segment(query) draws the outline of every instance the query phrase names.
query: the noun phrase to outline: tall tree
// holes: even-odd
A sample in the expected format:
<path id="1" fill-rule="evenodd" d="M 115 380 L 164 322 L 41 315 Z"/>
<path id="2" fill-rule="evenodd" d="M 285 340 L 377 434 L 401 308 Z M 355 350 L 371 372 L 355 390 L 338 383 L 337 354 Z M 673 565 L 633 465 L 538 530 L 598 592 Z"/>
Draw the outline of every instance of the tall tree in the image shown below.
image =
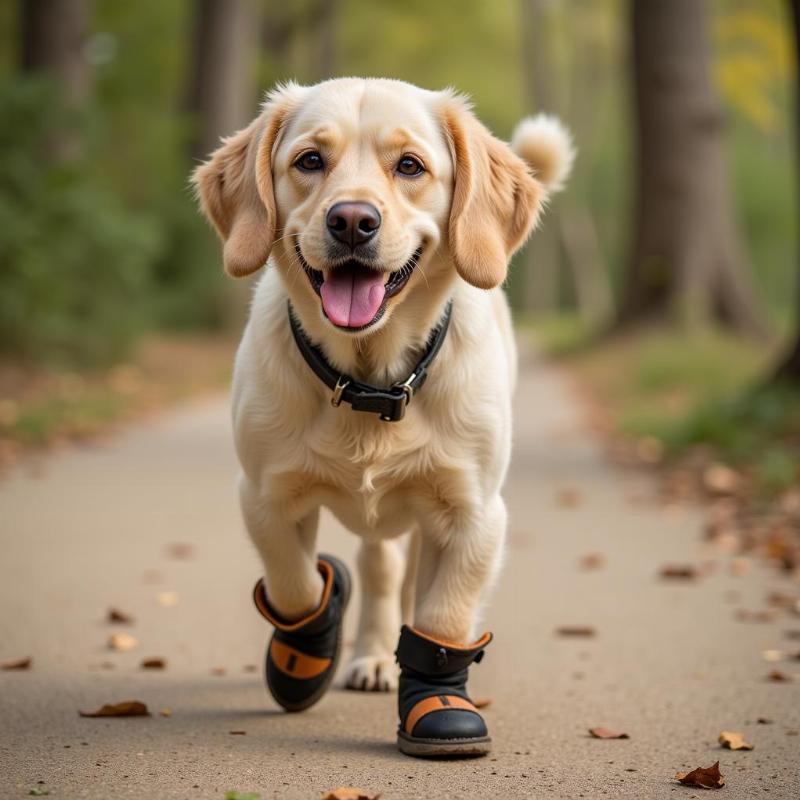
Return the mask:
<path id="1" fill-rule="evenodd" d="M 800 189 L 800 0 L 789 0 L 795 50 L 796 69 L 795 74 L 795 136 L 796 142 L 795 159 L 798 181 L 798 185 Z M 800 269 L 798 269 L 797 279 L 796 302 L 795 340 L 786 357 L 779 367 L 777 375 L 779 379 L 800 382 Z M 800 242 L 798 242 L 798 260 L 800 263 Z"/>
<path id="2" fill-rule="evenodd" d="M 89 23 L 89 9 L 87 0 L 21 0 L 20 18 L 21 34 L 20 68 L 25 72 L 39 72 L 48 74 L 56 81 L 70 101 L 77 104 L 85 101 L 88 93 L 90 76 L 87 62 L 84 56 L 84 45 Z"/>
<path id="3" fill-rule="evenodd" d="M 632 0 L 633 65 L 637 167 L 633 240 L 618 319 L 619 327 L 654 321 L 690 324 L 712 321 L 744 333 L 763 333 L 763 327 L 747 271 L 745 255 L 735 218 L 724 151 L 724 121 L 720 102 L 709 77 L 709 49 L 706 14 L 708 0 Z"/>
<path id="4" fill-rule="evenodd" d="M 218 145 L 221 136 L 229 135 L 245 125 L 255 114 L 256 89 L 254 60 L 259 32 L 253 0 L 195 0 L 195 28 L 193 62 L 190 78 L 189 109 L 194 121 L 194 127 L 190 150 L 191 156 L 197 160 L 205 159 Z"/>

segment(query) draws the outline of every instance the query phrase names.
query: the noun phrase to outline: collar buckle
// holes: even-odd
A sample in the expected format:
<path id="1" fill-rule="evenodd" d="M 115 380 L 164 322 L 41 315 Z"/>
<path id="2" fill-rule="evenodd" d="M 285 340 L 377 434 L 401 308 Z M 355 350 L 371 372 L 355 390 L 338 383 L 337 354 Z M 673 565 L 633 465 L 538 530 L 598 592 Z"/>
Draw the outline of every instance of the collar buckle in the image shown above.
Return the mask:
<path id="1" fill-rule="evenodd" d="M 351 382 L 349 378 L 341 374 L 338 379 L 333 391 L 330 401 L 333 407 L 339 407 L 342 401 L 342 397 L 344 390 Z"/>

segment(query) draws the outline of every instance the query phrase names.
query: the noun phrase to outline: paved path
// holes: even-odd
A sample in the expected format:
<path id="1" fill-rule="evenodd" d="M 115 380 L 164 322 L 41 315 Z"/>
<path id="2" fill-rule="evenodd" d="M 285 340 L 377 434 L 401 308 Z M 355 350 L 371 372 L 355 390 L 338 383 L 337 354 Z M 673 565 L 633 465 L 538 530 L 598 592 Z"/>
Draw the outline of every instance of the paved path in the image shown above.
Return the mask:
<path id="1" fill-rule="evenodd" d="M 533 360 L 524 371 L 517 399 L 516 451 L 506 493 L 511 517 L 507 563 L 487 620 L 497 637 L 482 665 L 473 669 L 472 695 L 492 698 L 486 713 L 496 745 L 492 758 L 462 762 L 424 762 L 408 759 L 394 751 L 394 697 L 333 690 L 313 711 L 287 717 L 267 698 L 259 676 L 242 668 L 260 662 L 267 629 L 249 603 L 258 564 L 239 522 L 225 399 L 203 401 L 131 430 L 98 449 L 67 452 L 48 461 L 42 474 L 20 472 L 0 483 L 0 660 L 32 654 L 33 670 L 0 673 L 0 798 L 21 798 L 41 786 L 57 798 L 222 798 L 228 789 L 259 791 L 264 798 L 312 800 L 324 789 L 353 784 L 393 798 L 677 798 L 699 794 L 670 780 L 676 771 L 721 761 L 728 797 L 800 798 L 800 720 L 800 677 L 790 684 L 769 683 L 762 650 L 792 644 L 781 637 L 791 618 L 761 625 L 735 622 L 729 592 L 736 590 L 741 607 L 763 608 L 764 595 L 781 584 L 760 566 L 741 578 L 729 575 L 725 557 L 703 550 L 699 519 L 692 511 L 665 514 L 658 506 L 631 502 L 630 494 L 648 491 L 646 478 L 621 474 L 608 465 L 586 433 L 561 377 Z M 170 718 L 80 719 L 76 710 L 129 698 L 172 711 Z M 110 604 L 135 614 L 136 651 L 112 654 L 103 646 L 112 629 L 102 618 Z M 665 583 L 655 576 L 663 562 L 708 559 L 716 561 L 718 570 L 695 584 Z M 326 517 L 321 542 L 352 562 L 355 540 Z M 744 730 L 757 748 L 752 752 L 721 751 L 715 741 L 722 729 Z M 567 640 L 553 635 L 557 625 L 594 625 L 597 637 Z M 599 741 L 587 737 L 587 727 L 601 725 L 629 732 L 629 741 Z M 591 573 L 578 569 L 578 558 L 591 550 L 605 554 L 607 565 Z M 169 559 L 166 548 L 173 542 L 191 542 L 196 550 L 191 560 Z M 144 674 L 137 666 L 145 655 L 169 659 L 165 672 Z M 572 509 L 556 501 L 559 491 L 578 488 L 583 500 Z"/>

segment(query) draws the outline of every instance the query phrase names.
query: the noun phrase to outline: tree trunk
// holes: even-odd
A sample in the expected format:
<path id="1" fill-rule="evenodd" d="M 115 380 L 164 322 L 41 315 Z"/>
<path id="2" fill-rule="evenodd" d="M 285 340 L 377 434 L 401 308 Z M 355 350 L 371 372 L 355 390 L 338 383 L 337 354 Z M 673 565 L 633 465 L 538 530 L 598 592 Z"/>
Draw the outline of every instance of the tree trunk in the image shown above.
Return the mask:
<path id="1" fill-rule="evenodd" d="M 90 73 L 83 49 L 89 22 L 89 9 L 87 0 L 21 0 L 21 38 L 20 69 L 25 72 L 40 72 L 50 75 L 60 87 L 66 99 L 75 104 L 82 104 L 88 97 Z"/>
<path id="2" fill-rule="evenodd" d="M 521 11 L 523 42 L 523 61 L 527 104 L 529 108 L 551 113 L 556 111 L 556 94 L 554 60 L 552 49 L 552 15 L 555 6 L 553 0 L 521 0 Z M 558 307 L 561 269 L 561 252 L 558 213 L 551 208 L 545 214 L 545 222 L 531 239 L 525 249 L 523 262 L 524 276 L 522 283 L 522 306 L 525 311 L 553 311 Z"/>
<path id="3" fill-rule="evenodd" d="M 709 78 L 709 54 L 705 0 L 632 0 L 634 94 L 637 153 L 637 177 L 633 242 L 618 320 L 619 328 L 650 321 L 691 324 L 714 322 L 743 333 L 760 334 L 764 331 L 746 269 L 744 254 L 735 219 L 724 152 L 724 124 L 721 105 Z"/>
<path id="4" fill-rule="evenodd" d="M 800 190 L 800 0 L 789 0 L 792 27 L 794 36 L 796 69 L 795 74 L 795 138 L 796 142 L 795 157 L 795 166 L 797 171 L 798 189 Z M 796 317 L 795 326 L 795 340 L 787 355 L 777 370 L 777 379 L 782 380 L 790 380 L 796 383 L 800 383 L 800 269 L 798 269 L 795 308 Z M 796 242 L 798 265 L 800 268 L 800 242 Z M 800 191 L 797 192 L 799 203 L 800 201 Z"/>
<path id="5" fill-rule="evenodd" d="M 336 33 L 340 2 L 336 0 L 319 0 L 316 4 L 316 12 L 314 16 L 311 53 L 311 73 L 314 81 L 324 80 L 332 77 L 336 69 Z"/>
<path id="6" fill-rule="evenodd" d="M 245 126 L 256 113 L 256 102 L 254 58 L 258 33 L 252 0 L 196 0 L 196 20 L 193 68 L 190 81 L 189 106 L 195 126 L 190 148 L 192 159 L 203 160 L 219 145 L 221 136 L 226 136 Z"/>

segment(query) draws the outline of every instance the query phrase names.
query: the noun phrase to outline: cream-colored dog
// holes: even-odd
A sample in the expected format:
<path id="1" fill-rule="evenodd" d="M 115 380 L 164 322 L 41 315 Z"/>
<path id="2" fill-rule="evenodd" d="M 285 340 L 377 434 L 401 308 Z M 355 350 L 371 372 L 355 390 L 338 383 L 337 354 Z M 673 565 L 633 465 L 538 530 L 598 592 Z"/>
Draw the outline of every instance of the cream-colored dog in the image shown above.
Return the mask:
<path id="1" fill-rule="evenodd" d="M 324 586 L 315 551 L 318 514 L 323 505 L 362 540 L 358 561 L 362 595 L 359 633 L 345 679 L 350 688 L 385 691 L 397 686 L 393 654 L 400 627 L 405 554 L 397 538 L 413 531 L 408 567 L 416 576 L 412 616 L 414 629 L 450 642 L 469 642 L 474 634 L 479 606 L 500 564 L 507 516 L 501 493 L 511 446 L 511 394 L 515 378 L 515 351 L 508 308 L 501 288 L 509 259 L 531 232 L 548 193 L 560 187 L 573 160 L 569 136 L 556 120 L 542 116 L 521 122 L 510 146 L 496 138 L 474 117 L 466 100 L 450 91 L 433 92 L 394 80 L 335 79 L 309 87 L 289 84 L 272 91 L 254 123 L 226 140 L 194 177 L 204 210 L 224 241 L 224 265 L 232 276 L 244 276 L 268 265 L 254 293 L 250 317 L 236 360 L 233 399 L 235 441 L 241 464 L 241 504 L 248 531 L 262 559 L 270 604 L 286 620 L 300 619 L 319 606 Z M 331 402 L 331 391 L 307 365 L 292 336 L 288 305 L 307 336 L 341 375 L 382 388 L 407 378 L 452 300 L 450 327 L 424 387 L 410 399 L 403 421 L 391 422 Z"/>

